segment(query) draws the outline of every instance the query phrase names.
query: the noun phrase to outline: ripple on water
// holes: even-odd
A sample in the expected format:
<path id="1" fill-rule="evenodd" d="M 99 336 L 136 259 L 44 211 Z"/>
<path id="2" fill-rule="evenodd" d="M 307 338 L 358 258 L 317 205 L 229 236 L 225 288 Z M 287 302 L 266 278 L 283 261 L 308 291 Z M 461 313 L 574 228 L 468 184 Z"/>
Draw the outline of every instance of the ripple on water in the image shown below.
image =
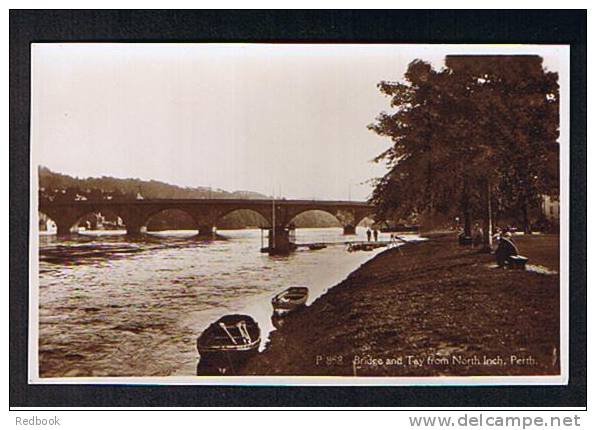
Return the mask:
<path id="1" fill-rule="evenodd" d="M 263 332 L 263 348 L 272 328 L 270 297 L 290 285 L 308 285 L 311 290 L 311 302 L 329 287 L 339 282 L 375 253 L 347 253 L 343 246 L 332 246 L 318 251 L 297 253 L 287 258 L 272 258 L 260 252 L 260 230 L 226 231 L 229 241 L 208 243 L 177 237 L 170 240 L 168 236 L 130 240 L 125 237 L 87 237 L 63 243 L 51 238 L 40 244 L 40 372 L 42 376 L 89 375 L 116 376 L 194 374 L 197 354 L 195 347 L 196 336 L 215 319 L 226 313 L 247 312 L 256 319 Z M 340 242 L 345 240 L 340 229 L 300 230 L 301 241 L 319 242 L 322 235 Z M 354 240 L 361 240 L 364 235 L 363 229 Z"/>

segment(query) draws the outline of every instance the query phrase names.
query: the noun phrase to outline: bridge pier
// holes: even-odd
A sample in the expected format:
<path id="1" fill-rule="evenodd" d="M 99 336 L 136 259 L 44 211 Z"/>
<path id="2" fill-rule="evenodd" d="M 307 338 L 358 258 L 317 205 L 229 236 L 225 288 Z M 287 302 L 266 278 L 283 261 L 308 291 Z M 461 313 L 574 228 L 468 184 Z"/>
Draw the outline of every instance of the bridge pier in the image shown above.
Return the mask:
<path id="1" fill-rule="evenodd" d="M 343 227 L 343 234 L 346 235 L 355 235 L 356 233 L 356 226 L 350 224 Z"/>
<path id="2" fill-rule="evenodd" d="M 268 251 L 269 255 L 286 255 L 290 253 L 295 247 L 294 243 L 291 242 L 290 237 L 290 233 L 289 229 L 283 227 L 277 226 L 275 229 L 275 234 L 273 234 L 273 230 L 269 229 L 268 247 Z"/>
<path id="3" fill-rule="evenodd" d="M 146 227 L 139 225 L 133 224 L 131 225 L 126 225 L 126 235 L 129 236 L 139 236 L 147 232 L 147 231 Z"/>
<path id="4" fill-rule="evenodd" d="M 65 237 L 66 236 L 70 236 L 72 233 L 72 226 L 68 224 L 58 223 L 56 223 L 56 232 L 57 236 Z"/>
<path id="5" fill-rule="evenodd" d="M 215 235 L 214 232 L 214 226 L 208 225 L 199 225 L 198 228 L 198 237 L 202 239 L 213 239 Z"/>

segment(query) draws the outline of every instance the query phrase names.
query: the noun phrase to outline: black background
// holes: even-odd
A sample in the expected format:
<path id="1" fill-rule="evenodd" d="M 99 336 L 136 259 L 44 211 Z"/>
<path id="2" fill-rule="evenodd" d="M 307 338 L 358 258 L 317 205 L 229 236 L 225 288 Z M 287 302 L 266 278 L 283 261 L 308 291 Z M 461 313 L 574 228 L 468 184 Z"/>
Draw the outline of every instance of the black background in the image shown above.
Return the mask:
<path id="1" fill-rule="evenodd" d="M 84 406 L 93 407 L 122 406 L 130 407 L 219 406 L 268 406 L 431 407 L 451 406 L 468 407 L 586 407 L 586 11 L 520 10 L 490 11 L 231 11 L 63 10 L 57 11 L 11 10 L 10 18 L 10 407 L 30 406 L 39 408 Z M 569 386 L 381 387 L 270 387 L 71 385 L 31 385 L 27 384 L 28 316 L 28 279 L 30 64 L 30 43 L 53 41 L 189 42 L 414 43 L 506 43 L 569 44 L 571 48 L 571 146 L 570 196 L 571 210 L 570 235 L 570 354 Z"/>

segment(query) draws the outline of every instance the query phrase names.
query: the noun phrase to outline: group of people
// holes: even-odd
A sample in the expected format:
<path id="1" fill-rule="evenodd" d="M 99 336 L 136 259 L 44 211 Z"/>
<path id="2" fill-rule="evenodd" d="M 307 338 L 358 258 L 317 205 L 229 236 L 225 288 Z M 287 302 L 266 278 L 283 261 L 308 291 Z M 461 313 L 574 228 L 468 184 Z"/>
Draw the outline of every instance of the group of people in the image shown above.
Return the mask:
<path id="1" fill-rule="evenodd" d="M 371 236 L 373 236 L 375 242 L 379 240 L 378 239 L 379 231 L 376 229 L 371 230 L 369 227 L 366 232 L 367 237 L 367 241 L 371 242 Z"/>
<path id="2" fill-rule="evenodd" d="M 511 256 L 519 255 L 519 251 L 512 238 L 512 234 L 509 228 L 502 229 L 497 227 L 492 237 L 493 241 L 493 250 L 498 267 L 504 267 Z M 484 238 L 484 232 L 481 226 L 477 223 L 473 226 L 472 233 L 472 245 L 475 247 L 482 246 Z"/>

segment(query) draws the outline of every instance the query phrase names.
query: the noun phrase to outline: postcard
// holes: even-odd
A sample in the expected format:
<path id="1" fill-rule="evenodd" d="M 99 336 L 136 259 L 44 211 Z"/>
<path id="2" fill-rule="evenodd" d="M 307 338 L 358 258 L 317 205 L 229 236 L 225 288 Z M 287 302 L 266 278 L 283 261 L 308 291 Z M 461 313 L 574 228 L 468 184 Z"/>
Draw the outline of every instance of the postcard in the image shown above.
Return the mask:
<path id="1" fill-rule="evenodd" d="M 567 384 L 569 363 L 569 46 L 559 45 L 497 45 L 208 43 L 63 43 L 31 44 L 31 172 L 29 382 L 35 384 L 368 385 L 482 385 Z"/>

